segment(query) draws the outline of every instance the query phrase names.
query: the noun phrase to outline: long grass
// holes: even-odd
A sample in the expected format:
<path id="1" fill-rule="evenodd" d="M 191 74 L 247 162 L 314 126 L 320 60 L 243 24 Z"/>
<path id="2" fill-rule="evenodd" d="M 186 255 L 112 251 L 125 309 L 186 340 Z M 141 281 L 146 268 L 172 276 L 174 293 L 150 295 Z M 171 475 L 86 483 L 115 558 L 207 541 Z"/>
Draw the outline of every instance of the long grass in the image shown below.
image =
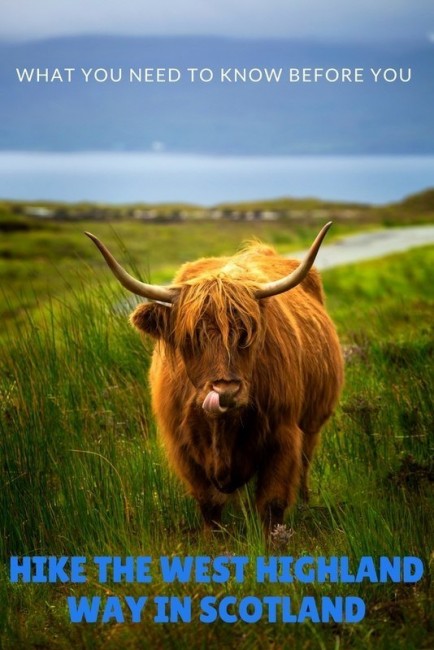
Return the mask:
<path id="1" fill-rule="evenodd" d="M 327 272 L 324 277 L 331 312 L 339 328 L 347 359 L 346 385 L 339 409 L 327 426 L 313 468 L 311 505 L 288 512 L 287 537 L 276 550 L 276 555 L 348 556 L 355 562 L 363 556 L 417 555 L 424 561 L 427 576 L 415 585 L 257 584 L 250 566 L 244 583 L 210 584 L 164 584 L 157 572 L 151 585 L 99 584 L 92 572 L 86 585 L 10 585 L 8 579 L 8 558 L 12 555 L 133 555 L 194 555 L 246 555 L 253 559 L 267 552 L 254 508 L 251 489 L 244 489 L 226 513 L 223 530 L 210 540 L 201 533 L 196 507 L 167 466 L 151 416 L 147 372 L 151 350 L 128 325 L 121 294 L 98 270 L 68 277 L 68 289 L 35 317 L 31 309 L 7 338 L 0 354 L 0 462 L 2 482 L 0 497 L 1 556 L 0 621 L 4 648 L 294 648 L 355 648 L 416 649 L 433 647 L 429 607 L 430 588 L 429 565 L 433 542 L 432 513 L 432 393 L 432 319 L 433 291 L 431 277 L 434 249 L 428 248 L 361 265 Z M 257 623 L 160 625 L 145 615 L 143 624 L 71 625 L 66 605 L 67 595 L 190 595 L 196 604 L 203 595 L 290 595 L 297 604 L 304 595 L 358 595 L 366 601 L 367 618 L 358 625 Z"/>

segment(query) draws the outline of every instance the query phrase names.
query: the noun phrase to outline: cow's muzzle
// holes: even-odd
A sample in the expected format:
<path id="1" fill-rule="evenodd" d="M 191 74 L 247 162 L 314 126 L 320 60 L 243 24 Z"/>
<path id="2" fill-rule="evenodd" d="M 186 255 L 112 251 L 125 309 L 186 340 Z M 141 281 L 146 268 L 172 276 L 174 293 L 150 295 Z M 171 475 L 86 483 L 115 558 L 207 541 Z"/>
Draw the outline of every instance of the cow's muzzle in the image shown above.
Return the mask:
<path id="1" fill-rule="evenodd" d="M 217 382 L 213 382 L 212 388 L 219 396 L 220 406 L 225 407 L 230 407 L 235 405 L 236 397 L 241 389 L 241 381 L 237 380 L 227 381 L 222 380 Z"/>
<path id="2" fill-rule="evenodd" d="M 241 381 L 235 380 L 228 381 L 224 380 L 220 380 L 212 383 L 212 388 L 208 393 L 202 405 L 203 409 L 211 413 L 226 412 L 229 408 L 233 408 L 237 406 L 237 396 L 240 392 L 241 388 Z"/>

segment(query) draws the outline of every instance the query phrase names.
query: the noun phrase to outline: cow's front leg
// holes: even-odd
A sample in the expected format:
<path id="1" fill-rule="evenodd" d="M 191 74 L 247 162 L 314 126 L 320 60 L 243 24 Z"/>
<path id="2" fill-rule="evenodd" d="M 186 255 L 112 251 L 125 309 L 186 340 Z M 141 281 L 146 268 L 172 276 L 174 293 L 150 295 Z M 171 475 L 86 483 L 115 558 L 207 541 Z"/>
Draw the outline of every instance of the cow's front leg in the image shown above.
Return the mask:
<path id="1" fill-rule="evenodd" d="M 210 495 L 207 497 L 202 496 L 198 501 L 201 513 L 203 518 L 205 531 L 206 533 L 220 530 L 222 513 L 225 500 L 217 500 Z"/>
<path id="2" fill-rule="evenodd" d="M 213 486 L 204 470 L 203 464 L 200 464 L 200 458 L 194 459 L 186 445 L 180 448 L 175 460 L 178 473 L 187 485 L 189 494 L 195 499 L 200 509 L 206 531 L 210 531 L 218 529 L 221 524 L 221 519 L 223 507 L 227 500 L 228 496 L 220 492 Z"/>
<path id="3" fill-rule="evenodd" d="M 263 523 L 267 537 L 277 525 L 282 524 L 286 508 L 295 502 L 299 485 L 302 465 L 302 431 L 294 424 L 293 426 L 281 426 L 273 444 L 265 453 L 258 474 L 256 497 L 256 504 Z"/>

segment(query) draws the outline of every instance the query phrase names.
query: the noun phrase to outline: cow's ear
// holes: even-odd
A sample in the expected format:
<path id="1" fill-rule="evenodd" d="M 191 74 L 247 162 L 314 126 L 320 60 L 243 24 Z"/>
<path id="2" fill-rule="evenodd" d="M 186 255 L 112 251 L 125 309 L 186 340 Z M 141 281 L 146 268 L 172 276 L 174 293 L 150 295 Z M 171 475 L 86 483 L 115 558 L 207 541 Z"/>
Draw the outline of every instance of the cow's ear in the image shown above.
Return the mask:
<path id="1" fill-rule="evenodd" d="M 130 322 L 139 330 L 148 334 L 154 338 L 168 340 L 170 331 L 170 325 L 171 307 L 156 303 L 145 303 L 138 306 L 130 316 Z"/>

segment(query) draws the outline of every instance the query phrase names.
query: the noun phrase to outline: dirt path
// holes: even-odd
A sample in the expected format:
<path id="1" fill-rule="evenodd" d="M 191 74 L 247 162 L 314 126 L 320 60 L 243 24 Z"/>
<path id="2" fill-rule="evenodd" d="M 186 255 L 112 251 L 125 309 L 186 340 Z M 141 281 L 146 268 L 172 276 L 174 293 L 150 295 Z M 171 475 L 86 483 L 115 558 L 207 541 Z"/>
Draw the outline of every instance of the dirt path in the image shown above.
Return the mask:
<path id="1" fill-rule="evenodd" d="M 316 259 L 315 265 L 318 269 L 322 270 L 338 266 L 381 257 L 394 253 L 405 251 L 415 247 L 434 244 L 434 225 L 414 226 L 386 229 L 347 237 L 333 244 L 323 245 L 320 250 Z M 298 251 L 287 256 L 296 259 L 301 259 L 307 251 Z"/>

